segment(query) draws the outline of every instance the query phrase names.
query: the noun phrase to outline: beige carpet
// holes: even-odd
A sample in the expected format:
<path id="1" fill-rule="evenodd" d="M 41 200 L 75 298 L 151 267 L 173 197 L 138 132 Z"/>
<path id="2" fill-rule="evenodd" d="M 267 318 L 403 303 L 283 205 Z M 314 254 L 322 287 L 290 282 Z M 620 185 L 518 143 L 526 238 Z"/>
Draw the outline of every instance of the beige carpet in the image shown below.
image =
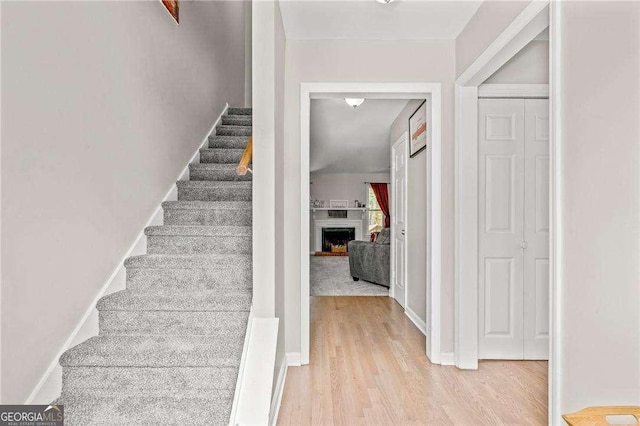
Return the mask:
<path id="1" fill-rule="evenodd" d="M 310 296 L 388 296 L 388 288 L 361 280 L 357 281 L 353 281 L 349 271 L 349 257 L 326 257 L 310 256 Z"/>

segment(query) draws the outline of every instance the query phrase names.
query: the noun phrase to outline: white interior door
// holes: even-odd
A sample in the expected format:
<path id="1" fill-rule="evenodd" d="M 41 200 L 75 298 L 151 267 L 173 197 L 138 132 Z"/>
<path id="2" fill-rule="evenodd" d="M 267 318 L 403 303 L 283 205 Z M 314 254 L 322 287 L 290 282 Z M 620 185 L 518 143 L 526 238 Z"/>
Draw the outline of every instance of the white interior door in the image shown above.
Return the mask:
<path id="1" fill-rule="evenodd" d="M 406 216 L 407 154 L 407 134 L 405 133 L 392 145 L 391 160 L 391 175 L 392 180 L 391 191 L 391 235 L 392 239 L 391 252 L 391 294 L 402 307 L 405 308 L 406 288 Z"/>
<path id="2" fill-rule="evenodd" d="M 479 294 L 479 359 L 523 359 L 523 267 L 524 259 L 522 246 L 524 209 L 523 193 L 524 181 L 524 104 L 522 100 L 495 99 L 481 99 L 479 103 Z"/>
<path id="3" fill-rule="evenodd" d="M 549 177 L 548 100 L 500 99 L 481 99 L 479 105 L 479 359 L 548 359 L 549 217 Z"/>
<path id="4" fill-rule="evenodd" d="M 526 246 L 524 256 L 524 359 L 548 359 L 549 345 L 549 196 L 549 178 L 550 162 L 549 151 L 549 126 L 548 99 L 526 99 L 525 104 L 525 208 L 524 231 Z"/>

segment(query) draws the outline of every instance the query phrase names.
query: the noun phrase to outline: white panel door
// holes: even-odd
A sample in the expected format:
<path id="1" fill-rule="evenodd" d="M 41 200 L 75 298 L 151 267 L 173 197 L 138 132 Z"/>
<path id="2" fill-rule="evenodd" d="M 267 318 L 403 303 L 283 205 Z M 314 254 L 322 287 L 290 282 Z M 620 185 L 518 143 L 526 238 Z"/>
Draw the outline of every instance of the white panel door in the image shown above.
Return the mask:
<path id="1" fill-rule="evenodd" d="M 533 359 L 544 360 L 548 359 L 549 345 L 549 197 L 550 160 L 549 153 L 549 124 L 548 99 L 526 99 L 525 104 L 525 199 L 524 240 L 527 244 L 524 255 L 524 359 Z"/>
<path id="2" fill-rule="evenodd" d="M 406 289 L 406 245 L 405 236 L 406 216 L 407 154 L 407 137 L 406 133 L 392 145 L 392 165 L 391 169 L 392 173 L 391 198 L 391 232 L 392 236 L 391 259 L 391 277 L 392 295 L 403 308 L 405 307 Z"/>
<path id="3" fill-rule="evenodd" d="M 523 278 L 524 258 L 523 254 L 524 184 L 524 100 L 482 99 L 479 103 L 479 276 L 479 359 L 523 359 L 523 329 L 524 325 L 523 294 Z"/>

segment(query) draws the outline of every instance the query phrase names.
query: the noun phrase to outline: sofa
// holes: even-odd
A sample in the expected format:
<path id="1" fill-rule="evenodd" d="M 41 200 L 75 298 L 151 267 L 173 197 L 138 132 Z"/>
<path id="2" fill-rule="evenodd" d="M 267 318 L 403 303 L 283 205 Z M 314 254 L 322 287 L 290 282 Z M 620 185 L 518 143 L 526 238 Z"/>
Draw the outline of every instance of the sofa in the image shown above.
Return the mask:
<path id="1" fill-rule="evenodd" d="M 390 287 L 390 228 L 383 228 L 374 242 L 360 241 L 349 241 L 348 246 L 350 273 L 354 281 L 363 280 L 387 287 Z"/>

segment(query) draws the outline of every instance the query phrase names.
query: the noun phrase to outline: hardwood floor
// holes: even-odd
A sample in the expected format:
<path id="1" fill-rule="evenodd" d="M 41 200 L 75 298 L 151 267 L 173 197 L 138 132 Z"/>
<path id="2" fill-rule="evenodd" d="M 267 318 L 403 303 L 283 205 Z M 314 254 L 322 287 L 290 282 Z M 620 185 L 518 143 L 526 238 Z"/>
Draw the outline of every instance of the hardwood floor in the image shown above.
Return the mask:
<path id="1" fill-rule="evenodd" d="M 393 299 L 385 297 L 311 297 L 311 341 L 310 366 L 289 367 L 278 421 L 279 425 L 402 425 L 448 424 L 469 425 L 496 424 L 547 424 L 547 362 L 533 361 L 481 361 L 478 371 L 463 371 L 451 366 L 431 365 L 425 355 L 425 337 L 404 314 L 403 309 Z"/>

